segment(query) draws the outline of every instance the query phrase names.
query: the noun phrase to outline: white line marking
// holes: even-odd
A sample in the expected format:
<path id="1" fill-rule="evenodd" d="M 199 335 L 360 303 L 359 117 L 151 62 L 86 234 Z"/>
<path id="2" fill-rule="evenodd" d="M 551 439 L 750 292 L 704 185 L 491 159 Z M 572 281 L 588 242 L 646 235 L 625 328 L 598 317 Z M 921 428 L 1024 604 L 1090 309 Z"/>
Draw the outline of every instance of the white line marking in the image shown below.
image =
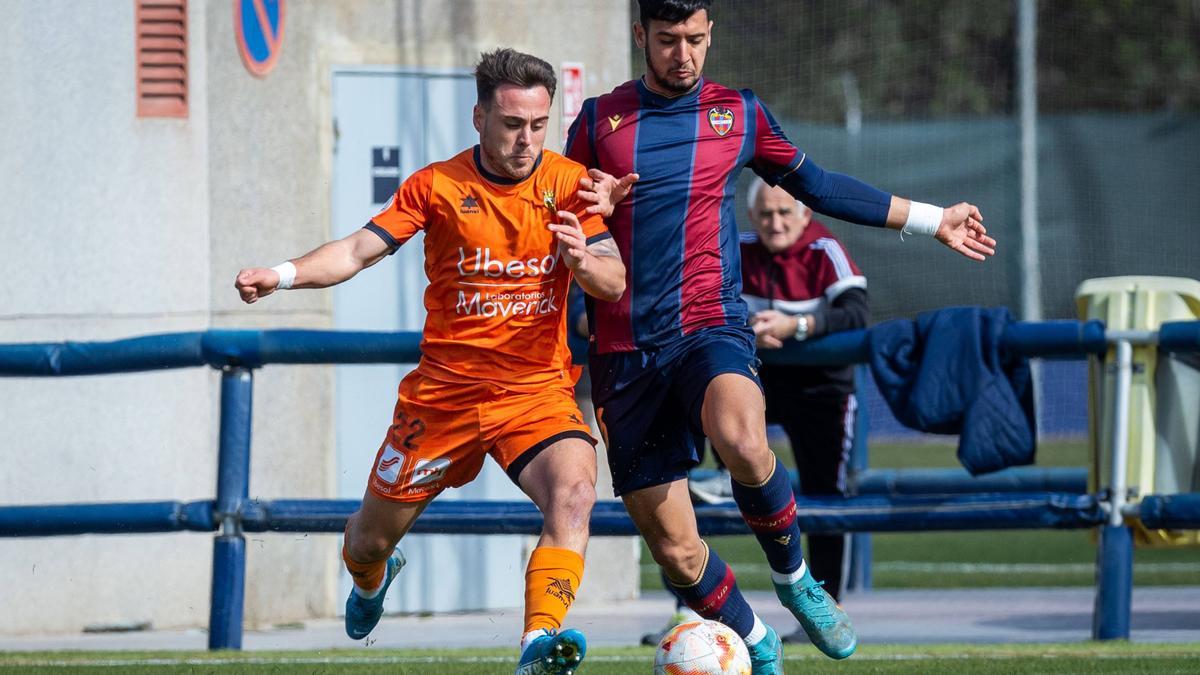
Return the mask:
<path id="1" fill-rule="evenodd" d="M 427 664 L 440 663 L 449 664 L 516 663 L 516 655 L 509 657 L 496 656 L 452 657 L 447 656 L 311 657 L 257 657 L 229 658 L 65 659 L 17 659 L 0 661 L 0 669 L 19 667 L 122 667 L 145 666 L 204 666 L 293 665 Z M 857 654 L 852 658 L 856 661 L 905 661 L 978 659 L 983 660 L 1005 660 L 1035 658 L 1043 660 L 1084 658 L 1110 660 L 1136 660 L 1158 658 L 1176 658 L 1188 656 L 1189 652 L 1179 651 L 1087 654 L 1084 650 L 1060 653 L 1014 652 L 985 653 L 972 647 L 972 652 L 959 654 L 931 653 L 889 654 Z M 588 662 L 625 663 L 648 663 L 654 658 L 650 655 L 597 655 L 586 658 Z M 812 661 L 825 659 L 818 655 L 792 656 L 785 656 L 785 661 Z"/>
<path id="2" fill-rule="evenodd" d="M 1095 563 L 1049 563 L 1045 564 L 1029 563 L 932 563 L 894 561 L 883 563 L 875 563 L 874 570 L 881 571 L 947 573 L 985 573 L 989 574 L 1002 573 L 1028 574 L 1091 573 L 1096 569 Z M 1151 572 L 1155 573 L 1176 572 L 1181 573 L 1200 572 L 1200 563 L 1179 562 L 1181 563 L 1140 563 L 1134 565 L 1134 572 Z"/>
<path id="3" fill-rule="evenodd" d="M 1039 574 L 1090 573 L 1095 570 L 1095 563 L 978 563 L 891 561 L 874 563 L 871 568 L 876 572 L 908 572 L 976 574 Z M 1134 572 L 1151 573 L 1200 573 L 1200 563 L 1184 562 L 1135 563 Z M 730 563 L 735 574 L 769 574 L 771 570 L 766 563 Z M 642 572 L 657 572 L 657 564 L 640 564 Z"/>

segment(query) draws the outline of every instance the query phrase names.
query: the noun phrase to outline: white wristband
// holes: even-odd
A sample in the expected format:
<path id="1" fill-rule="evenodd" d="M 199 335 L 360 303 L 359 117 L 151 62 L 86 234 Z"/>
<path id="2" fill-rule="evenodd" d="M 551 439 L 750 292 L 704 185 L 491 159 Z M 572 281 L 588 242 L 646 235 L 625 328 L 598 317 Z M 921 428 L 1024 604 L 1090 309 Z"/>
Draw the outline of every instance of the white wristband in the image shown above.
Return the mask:
<path id="1" fill-rule="evenodd" d="M 933 236 L 937 232 L 942 220 L 944 209 L 940 207 L 929 204 L 911 201 L 907 219 L 901 231 L 902 234 L 920 234 Z"/>
<path id="2" fill-rule="evenodd" d="M 272 268 L 271 269 L 277 273 L 279 277 L 279 282 L 276 288 L 278 290 L 285 290 L 291 288 L 296 276 L 297 271 L 295 266 L 291 261 L 287 261 Z"/>

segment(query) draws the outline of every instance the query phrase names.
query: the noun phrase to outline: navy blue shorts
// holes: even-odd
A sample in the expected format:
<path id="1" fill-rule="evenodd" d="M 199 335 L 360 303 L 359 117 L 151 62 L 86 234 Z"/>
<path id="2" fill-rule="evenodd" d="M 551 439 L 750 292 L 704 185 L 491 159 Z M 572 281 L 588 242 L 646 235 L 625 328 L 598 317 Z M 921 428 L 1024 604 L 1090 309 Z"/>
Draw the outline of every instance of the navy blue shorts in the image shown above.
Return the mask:
<path id="1" fill-rule="evenodd" d="M 700 461 L 696 437 L 703 439 L 701 412 L 707 386 L 717 375 L 738 372 L 761 386 L 757 374 L 759 362 L 755 352 L 754 336 L 748 327 L 723 326 L 702 329 L 661 348 L 589 355 L 593 400 L 599 425 L 607 447 L 607 455 L 616 495 L 681 479 Z"/>

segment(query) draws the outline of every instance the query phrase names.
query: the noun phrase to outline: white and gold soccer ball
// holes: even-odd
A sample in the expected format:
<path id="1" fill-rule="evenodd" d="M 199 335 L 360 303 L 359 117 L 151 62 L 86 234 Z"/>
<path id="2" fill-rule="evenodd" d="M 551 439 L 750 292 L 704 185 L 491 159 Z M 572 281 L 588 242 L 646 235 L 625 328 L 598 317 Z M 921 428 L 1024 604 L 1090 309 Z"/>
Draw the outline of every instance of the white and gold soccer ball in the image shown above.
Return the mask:
<path id="1" fill-rule="evenodd" d="M 658 644 L 653 671 L 655 675 L 751 675 L 751 660 L 746 646 L 742 640 L 732 629 L 716 621 L 698 620 L 680 624 L 668 632 Z"/>

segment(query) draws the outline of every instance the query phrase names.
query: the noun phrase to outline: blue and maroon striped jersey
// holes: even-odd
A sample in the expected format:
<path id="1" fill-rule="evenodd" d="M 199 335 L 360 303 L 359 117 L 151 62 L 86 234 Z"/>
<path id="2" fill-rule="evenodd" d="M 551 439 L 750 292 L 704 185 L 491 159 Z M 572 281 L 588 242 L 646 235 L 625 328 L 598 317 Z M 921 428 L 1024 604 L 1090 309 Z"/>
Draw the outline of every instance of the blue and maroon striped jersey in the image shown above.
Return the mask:
<path id="1" fill-rule="evenodd" d="M 627 290 L 619 301 L 610 303 L 589 298 L 595 352 L 602 353 L 656 347 L 707 326 L 746 325 L 748 312 L 742 300 L 739 243 L 734 213 L 736 184 L 742 168 L 749 167 L 773 186 L 799 167 L 805 155 L 788 140 L 763 103 L 749 90 L 733 90 L 703 79 L 689 94 L 669 99 L 650 91 L 641 80 L 626 82 L 608 94 L 587 100 L 570 130 L 564 154 L 590 168 L 595 167 L 619 178 L 632 171 L 641 175 L 629 196 L 618 205 L 608 222 L 627 269 Z"/>

